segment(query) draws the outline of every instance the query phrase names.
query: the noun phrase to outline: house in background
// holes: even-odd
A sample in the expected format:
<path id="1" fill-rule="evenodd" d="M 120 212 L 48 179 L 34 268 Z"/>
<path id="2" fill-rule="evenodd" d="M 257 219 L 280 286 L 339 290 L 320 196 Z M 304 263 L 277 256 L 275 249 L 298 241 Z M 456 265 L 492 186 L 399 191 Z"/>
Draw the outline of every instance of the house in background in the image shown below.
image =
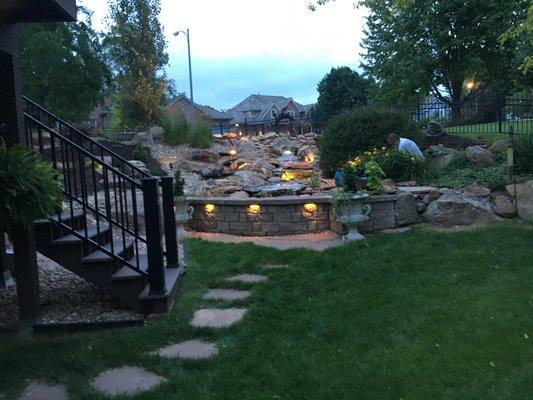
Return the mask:
<path id="1" fill-rule="evenodd" d="M 232 117 L 226 113 L 217 110 L 209 106 L 200 105 L 192 102 L 189 98 L 182 94 L 181 94 L 166 106 L 166 111 L 172 121 L 176 121 L 183 115 L 189 124 L 195 121 L 202 120 L 208 123 L 212 128 L 213 132 L 228 131 Z"/>
<path id="2" fill-rule="evenodd" d="M 309 118 L 312 105 L 303 105 L 295 101 L 291 98 L 280 96 L 273 96 L 253 94 L 248 97 L 226 112 L 232 117 L 232 124 L 236 126 L 237 130 L 246 134 L 253 133 L 257 134 L 268 130 L 279 131 L 287 131 L 293 133 L 300 133 L 311 129 Z"/>

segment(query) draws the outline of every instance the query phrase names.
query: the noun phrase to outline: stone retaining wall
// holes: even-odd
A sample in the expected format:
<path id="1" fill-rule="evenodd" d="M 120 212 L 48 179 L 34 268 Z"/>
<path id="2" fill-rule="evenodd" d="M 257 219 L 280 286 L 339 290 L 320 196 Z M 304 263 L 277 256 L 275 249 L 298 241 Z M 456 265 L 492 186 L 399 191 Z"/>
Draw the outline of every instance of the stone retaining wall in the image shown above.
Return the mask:
<path id="1" fill-rule="evenodd" d="M 335 219 L 331 211 L 331 198 L 324 196 L 285 196 L 270 198 L 194 198 L 189 200 L 194 209 L 193 219 L 188 224 L 189 229 L 197 231 L 221 233 L 248 236 L 277 236 L 310 233 L 316 233 L 327 230 L 340 232 L 341 228 Z M 373 196 L 369 197 L 368 202 L 372 207 L 369 220 L 360 226 L 360 231 L 364 233 L 371 233 L 387 229 L 391 229 L 419 222 L 419 218 L 416 208 L 416 203 L 412 194 L 401 193 L 396 195 Z M 251 210 L 250 205 L 259 206 L 259 209 Z M 311 210 L 309 204 L 313 204 L 317 209 Z"/>

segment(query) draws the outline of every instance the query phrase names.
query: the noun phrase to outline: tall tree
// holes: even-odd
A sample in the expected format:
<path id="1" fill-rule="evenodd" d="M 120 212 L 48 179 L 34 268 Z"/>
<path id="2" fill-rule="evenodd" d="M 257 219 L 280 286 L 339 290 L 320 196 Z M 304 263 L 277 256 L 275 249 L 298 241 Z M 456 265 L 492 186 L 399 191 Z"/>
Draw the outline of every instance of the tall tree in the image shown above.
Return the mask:
<path id="1" fill-rule="evenodd" d="M 511 38 L 503 44 L 500 39 L 510 26 L 524 19 L 529 0 L 365 0 L 359 0 L 358 5 L 366 7 L 369 12 L 363 42 L 365 71 L 377 81 L 385 92 L 393 98 L 411 97 L 431 92 L 442 101 L 451 105 L 453 115 L 458 116 L 461 105 L 467 95 L 466 84 L 469 80 L 490 83 L 501 80 L 509 82 L 513 71 L 510 61 L 517 48 L 517 42 Z M 330 0 L 319 0 L 318 4 L 326 3 Z"/>
<path id="2" fill-rule="evenodd" d="M 91 14 L 86 10 L 80 7 L 81 19 L 74 23 L 61 23 L 29 24 L 21 26 L 21 66 L 23 91 L 25 95 L 36 101 L 62 118 L 72 122 L 80 122 L 86 120 L 89 114 L 102 99 L 109 80 L 109 70 L 105 62 L 101 44 L 98 36 L 91 26 Z"/>
<path id="3" fill-rule="evenodd" d="M 347 109 L 352 109 L 358 106 L 366 105 L 368 101 L 370 90 L 372 85 L 372 81 L 364 77 L 349 67 L 345 66 L 344 67 L 332 68 L 330 72 L 326 74 L 318 84 L 317 89 L 319 93 L 318 101 L 313 111 L 315 123 L 324 124 L 330 119 L 332 115 Z"/>
<path id="4" fill-rule="evenodd" d="M 169 62 L 162 27 L 159 21 L 160 7 L 160 0 L 111 0 L 109 17 L 111 28 L 105 40 L 116 76 L 118 84 L 117 97 L 117 105 L 124 124 L 136 127 L 141 127 L 148 130 L 157 118 L 159 106 L 163 103 L 167 82 L 163 67 Z"/>

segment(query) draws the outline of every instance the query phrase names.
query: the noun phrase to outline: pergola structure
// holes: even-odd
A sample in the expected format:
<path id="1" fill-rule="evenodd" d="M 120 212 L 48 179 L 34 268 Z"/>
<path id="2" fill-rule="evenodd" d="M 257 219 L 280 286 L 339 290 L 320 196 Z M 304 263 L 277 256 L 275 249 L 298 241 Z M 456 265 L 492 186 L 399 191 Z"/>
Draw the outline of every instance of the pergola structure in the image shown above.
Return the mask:
<path id="1" fill-rule="evenodd" d="M 1 0 L 0 6 L 0 135 L 2 142 L 9 147 L 19 143 L 24 143 L 24 125 L 20 73 L 18 35 L 16 23 L 62 22 L 75 21 L 77 9 L 75 0 Z M 20 226 L 14 226 L 11 233 L 14 249 L 14 265 L 17 282 L 17 291 L 19 311 L 19 317 L 22 329 L 31 327 L 40 314 L 39 288 L 35 244 L 33 229 Z"/>

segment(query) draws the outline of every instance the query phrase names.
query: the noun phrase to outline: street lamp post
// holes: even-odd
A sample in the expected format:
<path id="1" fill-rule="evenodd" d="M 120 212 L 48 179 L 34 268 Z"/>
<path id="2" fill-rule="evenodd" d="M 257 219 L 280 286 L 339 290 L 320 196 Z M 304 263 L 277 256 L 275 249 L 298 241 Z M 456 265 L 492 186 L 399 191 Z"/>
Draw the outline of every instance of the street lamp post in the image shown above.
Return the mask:
<path id="1" fill-rule="evenodd" d="M 186 36 L 187 41 L 188 53 L 189 76 L 190 90 L 190 97 L 191 103 L 194 103 L 193 94 L 192 72 L 191 62 L 190 41 L 190 32 L 188 28 L 186 31 L 181 30 L 179 31 L 174 32 L 174 36 L 178 36 L 181 32 L 182 33 Z"/>

